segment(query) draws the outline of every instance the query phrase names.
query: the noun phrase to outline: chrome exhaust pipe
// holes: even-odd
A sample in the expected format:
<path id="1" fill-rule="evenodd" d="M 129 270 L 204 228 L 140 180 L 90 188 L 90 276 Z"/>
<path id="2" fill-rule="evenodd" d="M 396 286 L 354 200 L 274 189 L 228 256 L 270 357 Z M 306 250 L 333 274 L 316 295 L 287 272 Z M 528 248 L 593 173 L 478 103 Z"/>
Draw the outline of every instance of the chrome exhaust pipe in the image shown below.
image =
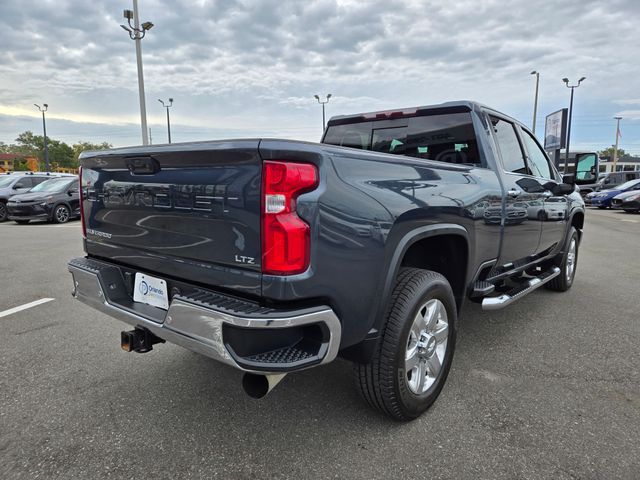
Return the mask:
<path id="1" fill-rule="evenodd" d="M 242 384 L 243 388 L 248 395 L 253 398 L 258 399 L 265 397 L 286 375 L 286 373 L 278 374 L 265 374 L 245 373 L 242 380 Z"/>

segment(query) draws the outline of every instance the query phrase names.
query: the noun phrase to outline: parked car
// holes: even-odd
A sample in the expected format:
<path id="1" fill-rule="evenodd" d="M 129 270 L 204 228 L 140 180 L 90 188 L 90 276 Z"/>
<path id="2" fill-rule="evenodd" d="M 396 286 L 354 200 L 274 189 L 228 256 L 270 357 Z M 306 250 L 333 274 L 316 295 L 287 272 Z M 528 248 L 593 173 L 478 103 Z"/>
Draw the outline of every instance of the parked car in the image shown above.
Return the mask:
<path id="1" fill-rule="evenodd" d="M 544 285 L 555 291 L 567 291 L 573 284 L 584 220 L 584 203 L 571 175 L 562 179 L 527 126 L 486 106 L 471 102 L 453 102 L 440 105 L 337 117 L 329 121 L 321 144 L 273 139 L 233 140 L 125 148 L 81 153 L 82 222 L 86 255 L 68 263 L 77 299 L 134 327 L 120 334 L 123 350 L 145 353 L 166 340 L 244 371 L 243 387 L 253 397 L 265 396 L 286 374 L 332 362 L 338 355 L 354 362 L 355 377 L 363 398 L 373 407 L 398 420 L 415 419 L 435 401 L 443 387 L 453 359 L 458 314 L 466 300 L 478 301 L 486 311 L 503 308 Z M 556 208 L 566 209 L 562 219 L 527 218 L 528 203 L 563 196 Z"/>
<path id="2" fill-rule="evenodd" d="M 623 171 L 619 172 L 611 172 L 602 174 L 593 191 L 607 190 L 614 189 L 623 183 L 628 182 L 634 180 L 640 179 L 640 171 Z"/>
<path id="3" fill-rule="evenodd" d="M 0 175 L 0 222 L 7 221 L 7 211 L 6 204 L 11 197 L 17 194 L 25 193 L 35 186 L 49 179 L 61 176 L 62 174 L 31 172 L 13 172 Z"/>
<path id="4" fill-rule="evenodd" d="M 611 206 L 612 199 L 616 196 L 624 192 L 640 190 L 640 179 L 636 179 L 624 183 L 613 189 L 604 190 L 593 192 L 585 196 L 585 204 L 603 209 L 608 208 Z"/>
<path id="5" fill-rule="evenodd" d="M 77 177 L 66 177 L 52 178 L 35 186 L 27 193 L 15 195 L 8 200 L 7 205 L 8 218 L 20 224 L 26 224 L 33 220 L 45 220 L 56 223 L 65 223 L 72 218 L 76 218 L 80 216 L 79 182 Z"/>
<path id="6" fill-rule="evenodd" d="M 612 208 L 620 209 L 624 210 L 628 212 L 636 212 L 640 211 L 640 191 L 636 190 L 632 190 L 630 191 L 624 192 L 614 197 L 611 202 Z"/>

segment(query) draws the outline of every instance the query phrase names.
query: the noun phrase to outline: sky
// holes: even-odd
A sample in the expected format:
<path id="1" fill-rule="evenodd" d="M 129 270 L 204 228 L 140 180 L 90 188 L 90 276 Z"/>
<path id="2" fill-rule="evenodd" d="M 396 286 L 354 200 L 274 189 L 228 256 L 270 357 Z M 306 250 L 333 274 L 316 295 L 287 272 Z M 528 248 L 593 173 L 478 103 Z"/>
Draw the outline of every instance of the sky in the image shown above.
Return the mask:
<path id="1" fill-rule="evenodd" d="M 561 80 L 587 78 L 575 92 L 571 148 L 590 150 L 605 148 L 615 142 L 615 115 L 622 115 L 620 147 L 640 156 L 640 2 L 636 0 L 577 1 L 487 0 L 426 1 L 416 0 L 139 0 L 141 21 L 151 21 L 154 25 L 142 42 L 148 120 L 153 143 L 167 142 L 165 111 L 157 99 L 175 98 L 170 117 L 173 142 L 246 137 L 274 137 L 318 141 L 322 133 L 321 108 L 312 95 L 332 93 L 326 116 L 426 105 L 461 99 L 480 101 L 531 125 L 536 71 L 541 72 L 537 132 L 542 137 L 545 115 L 568 106 L 570 92 Z M 123 146 L 141 144 L 135 46 L 121 26 L 123 9 L 132 7 L 131 0 L 0 0 L 0 142 L 11 143 L 24 130 L 42 133 L 42 119 L 34 104 L 48 103 L 47 135 L 71 144 L 83 140 Z"/>

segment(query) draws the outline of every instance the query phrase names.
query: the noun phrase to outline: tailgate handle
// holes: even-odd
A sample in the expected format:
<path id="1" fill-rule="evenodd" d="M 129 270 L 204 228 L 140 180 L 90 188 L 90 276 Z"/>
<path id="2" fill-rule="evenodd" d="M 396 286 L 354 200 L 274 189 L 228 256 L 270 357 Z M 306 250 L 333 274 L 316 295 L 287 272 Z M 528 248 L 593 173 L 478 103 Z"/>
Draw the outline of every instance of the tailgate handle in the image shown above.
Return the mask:
<path id="1" fill-rule="evenodd" d="M 124 159 L 127 167 L 132 175 L 151 175 L 160 172 L 160 165 L 158 161 L 152 157 L 131 157 Z"/>

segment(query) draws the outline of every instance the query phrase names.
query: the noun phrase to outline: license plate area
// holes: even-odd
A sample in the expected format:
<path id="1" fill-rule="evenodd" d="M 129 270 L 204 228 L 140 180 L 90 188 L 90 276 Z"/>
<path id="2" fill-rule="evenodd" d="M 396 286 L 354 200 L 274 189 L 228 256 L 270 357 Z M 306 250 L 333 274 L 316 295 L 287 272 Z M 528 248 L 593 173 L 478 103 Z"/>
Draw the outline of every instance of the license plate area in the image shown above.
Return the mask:
<path id="1" fill-rule="evenodd" d="M 142 303 L 148 305 L 160 308 L 167 311 L 169 307 L 167 282 L 165 280 L 138 272 L 135 275 L 133 295 L 134 302 Z"/>

